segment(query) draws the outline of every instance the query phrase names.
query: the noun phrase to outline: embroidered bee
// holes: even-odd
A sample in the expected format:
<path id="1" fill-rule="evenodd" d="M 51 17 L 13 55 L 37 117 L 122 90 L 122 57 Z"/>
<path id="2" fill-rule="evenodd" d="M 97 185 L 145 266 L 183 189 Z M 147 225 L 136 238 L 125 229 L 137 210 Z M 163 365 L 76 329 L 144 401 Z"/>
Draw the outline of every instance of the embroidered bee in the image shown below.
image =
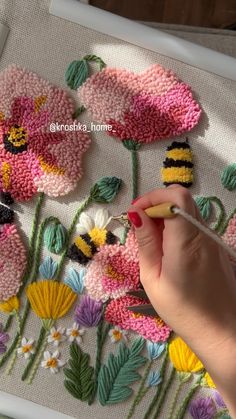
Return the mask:
<path id="1" fill-rule="evenodd" d="M 179 184 L 187 188 L 191 186 L 193 182 L 193 159 L 192 152 L 190 146 L 187 141 L 183 142 L 178 142 L 174 141 L 167 149 L 166 154 L 166 158 L 163 163 L 163 167 L 161 170 L 161 175 L 163 183 L 167 186 L 173 184 Z"/>
<path id="2" fill-rule="evenodd" d="M 68 256 L 71 260 L 79 262 L 81 264 L 85 265 L 91 260 L 93 256 L 97 251 L 99 247 L 105 244 L 114 244 L 117 240 L 117 238 L 112 232 L 108 231 L 106 227 L 109 222 L 109 216 L 107 211 L 103 209 L 97 211 L 93 220 L 88 214 L 82 213 L 79 219 L 76 230 L 78 234 L 68 252 Z"/>

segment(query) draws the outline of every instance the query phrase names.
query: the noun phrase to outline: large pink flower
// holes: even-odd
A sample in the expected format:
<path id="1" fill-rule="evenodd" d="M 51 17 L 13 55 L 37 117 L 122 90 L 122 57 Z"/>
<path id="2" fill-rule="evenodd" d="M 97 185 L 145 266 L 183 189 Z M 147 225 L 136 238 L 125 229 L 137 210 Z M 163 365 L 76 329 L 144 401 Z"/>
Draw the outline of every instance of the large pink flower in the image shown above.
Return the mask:
<path id="1" fill-rule="evenodd" d="M 179 80 L 173 71 L 165 69 L 159 65 L 155 64 L 140 74 L 135 74 L 127 70 L 110 68 L 108 67 L 90 77 L 78 90 L 78 94 L 82 102 L 97 122 L 112 125 L 112 131 L 108 132 L 109 135 L 117 137 L 122 140 L 131 139 L 141 142 L 148 143 L 153 141 L 180 135 L 192 129 L 199 121 L 201 110 L 198 104 L 193 98 L 190 87 Z"/>
<path id="2" fill-rule="evenodd" d="M 20 287 L 23 274 L 25 270 L 27 261 L 25 248 L 20 238 L 15 225 L 13 224 L 5 224 L 0 227 L 0 300 L 4 301 L 17 294 Z"/>
<path id="3" fill-rule="evenodd" d="M 135 331 L 145 338 L 150 340 L 154 342 L 163 341 L 167 340 L 171 332 L 171 330 L 158 316 L 156 317 L 147 316 L 136 313 L 134 313 L 127 309 L 128 306 L 138 305 L 143 304 L 149 302 L 144 300 L 137 297 L 126 295 L 126 296 L 113 300 L 109 303 L 105 311 L 105 318 L 107 322 L 116 325 L 125 330 L 129 329 Z"/>
<path id="4" fill-rule="evenodd" d="M 85 286 L 90 297 L 96 300 L 105 302 L 110 298 L 117 298 L 126 294 L 127 291 L 138 289 L 139 285 L 139 272 L 138 249 L 137 243 L 133 232 L 130 232 L 127 238 L 125 245 L 113 244 L 115 245 L 103 245 L 93 259 L 85 277 Z"/>
<path id="5" fill-rule="evenodd" d="M 53 86 L 33 73 L 13 65 L 0 74 L 0 190 L 11 194 L 14 199 L 21 201 L 30 199 L 37 192 L 42 192 L 54 197 L 67 194 L 75 188 L 82 174 L 81 161 L 82 156 L 89 146 L 90 140 L 87 134 L 81 131 L 70 131 L 50 132 L 50 124 L 54 123 L 70 125 L 74 123 L 72 117 L 74 109 L 73 103 L 65 91 Z"/>

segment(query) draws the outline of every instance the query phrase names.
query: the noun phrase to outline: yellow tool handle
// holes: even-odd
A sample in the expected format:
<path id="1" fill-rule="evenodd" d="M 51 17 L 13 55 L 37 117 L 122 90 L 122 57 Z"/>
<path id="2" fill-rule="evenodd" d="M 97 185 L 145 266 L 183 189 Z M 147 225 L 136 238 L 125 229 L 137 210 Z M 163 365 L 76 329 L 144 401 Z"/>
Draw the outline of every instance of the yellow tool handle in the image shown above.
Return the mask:
<path id="1" fill-rule="evenodd" d="M 176 215 L 173 211 L 173 209 L 176 205 L 170 202 L 168 202 L 166 203 L 158 204 L 158 205 L 145 209 L 144 212 L 151 218 L 172 218 L 176 216 Z"/>

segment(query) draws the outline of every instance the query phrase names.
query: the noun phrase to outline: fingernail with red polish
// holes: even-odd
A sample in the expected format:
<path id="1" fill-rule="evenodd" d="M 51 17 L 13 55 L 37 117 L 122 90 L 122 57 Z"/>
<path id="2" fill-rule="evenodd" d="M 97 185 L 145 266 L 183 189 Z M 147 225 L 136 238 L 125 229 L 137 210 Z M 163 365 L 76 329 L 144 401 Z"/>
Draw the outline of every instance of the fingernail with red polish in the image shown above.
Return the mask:
<path id="1" fill-rule="evenodd" d="M 133 205 L 134 204 L 141 198 L 139 197 L 135 198 L 137 199 L 132 200 L 131 204 Z"/>
<path id="2" fill-rule="evenodd" d="M 131 211 L 129 212 L 128 213 L 128 218 L 131 223 L 137 228 L 141 227 L 142 225 L 142 220 L 138 213 L 136 212 Z"/>

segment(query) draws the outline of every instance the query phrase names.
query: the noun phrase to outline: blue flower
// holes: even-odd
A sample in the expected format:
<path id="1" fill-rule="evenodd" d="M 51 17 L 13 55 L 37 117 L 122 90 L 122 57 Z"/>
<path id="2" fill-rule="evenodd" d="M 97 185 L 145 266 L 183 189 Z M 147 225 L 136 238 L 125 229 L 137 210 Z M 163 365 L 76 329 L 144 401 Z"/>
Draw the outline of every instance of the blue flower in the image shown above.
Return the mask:
<path id="1" fill-rule="evenodd" d="M 162 381 L 162 377 L 160 376 L 160 372 L 158 371 L 151 371 L 149 374 L 147 382 L 148 387 L 151 387 L 159 385 Z"/>
<path id="2" fill-rule="evenodd" d="M 78 272 L 73 268 L 71 268 L 70 267 L 68 276 L 64 279 L 64 283 L 70 287 L 74 292 L 81 294 L 83 293 L 84 285 L 84 278 L 86 271 L 86 269 L 82 269 Z"/>
<path id="3" fill-rule="evenodd" d="M 39 271 L 41 275 L 44 279 L 52 279 L 57 271 L 58 263 L 54 261 L 53 260 L 50 256 L 47 256 L 39 267 Z"/>
<path id="4" fill-rule="evenodd" d="M 164 343 L 158 343 L 152 342 L 148 340 L 147 341 L 147 349 L 149 358 L 152 360 L 159 358 L 164 351 L 166 346 L 166 344 Z"/>

